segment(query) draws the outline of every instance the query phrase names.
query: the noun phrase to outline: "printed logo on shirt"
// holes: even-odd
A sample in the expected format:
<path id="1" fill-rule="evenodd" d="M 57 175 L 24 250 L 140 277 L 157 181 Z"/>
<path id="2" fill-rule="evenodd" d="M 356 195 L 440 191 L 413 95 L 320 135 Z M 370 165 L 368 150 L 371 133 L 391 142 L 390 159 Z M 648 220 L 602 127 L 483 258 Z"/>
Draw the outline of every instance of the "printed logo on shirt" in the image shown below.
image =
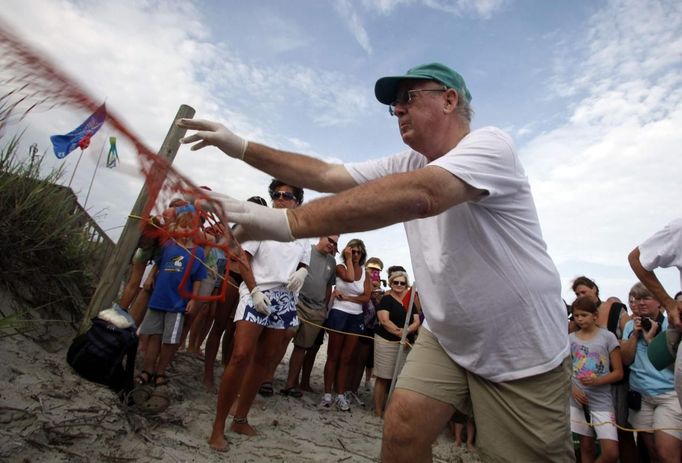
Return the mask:
<path id="1" fill-rule="evenodd" d="M 180 255 L 182 256 L 176 256 L 170 259 L 164 271 L 169 272 L 181 272 L 183 269 L 183 262 L 185 258 L 185 256 Z"/>

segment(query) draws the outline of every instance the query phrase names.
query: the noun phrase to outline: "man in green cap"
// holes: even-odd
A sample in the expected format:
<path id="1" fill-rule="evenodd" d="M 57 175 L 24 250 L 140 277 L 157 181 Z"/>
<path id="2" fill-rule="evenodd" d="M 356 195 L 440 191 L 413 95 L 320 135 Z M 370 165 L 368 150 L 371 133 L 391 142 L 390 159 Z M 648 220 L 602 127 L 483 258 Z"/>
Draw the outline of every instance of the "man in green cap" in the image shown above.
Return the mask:
<path id="1" fill-rule="evenodd" d="M 288 211 L 259 208 L 230 198 L 221 200 L 230 220 L 239 223 L 238 240 L 265 239 L 288 241 L 298 238 L 371 230 L 403 221 L 410 247 L 412 264 L 425 315 L 424 326 L 399 378 L 385 416 L 381 458 L 387 462 L 431 461 L 431 445 L 456 410 L 475 416 L 478 432 L 476 445 L 484 461 L 573 461 L 567 399 L 570 392 L 569 341 L 558 272 L 546 251 L 528 181 L 510 137 L 493 126 L 470 131 L 472 97 L 461 75 L 444 65 L 433 63 L 414 67 L 404 75 L 379 78 L 374 93 L 397 119 L 399 132 L 408 149 L 388 158 L 341 165 L 248 142 L 216 122 L 182 119 L 177 125 L 199 131 L 183 139 L 183 143 L 198 142 L 192 150 L 214 145 L 222 151 L 280 179 L 318 191 L 335 193 Z"/>

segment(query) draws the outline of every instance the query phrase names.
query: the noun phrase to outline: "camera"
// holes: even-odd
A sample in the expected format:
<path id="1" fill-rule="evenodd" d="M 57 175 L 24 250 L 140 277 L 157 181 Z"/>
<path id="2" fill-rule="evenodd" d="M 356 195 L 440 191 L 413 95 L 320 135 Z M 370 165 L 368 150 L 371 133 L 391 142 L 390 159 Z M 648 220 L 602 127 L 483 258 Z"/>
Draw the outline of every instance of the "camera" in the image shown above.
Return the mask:
<path id="1" fill-rule="evenodd" d="M 652 329 L 652 321 L 650 318 L 646 317 L 645 317 L 641 319 L 641 325 L 643 330 L 647 332 Z"/>

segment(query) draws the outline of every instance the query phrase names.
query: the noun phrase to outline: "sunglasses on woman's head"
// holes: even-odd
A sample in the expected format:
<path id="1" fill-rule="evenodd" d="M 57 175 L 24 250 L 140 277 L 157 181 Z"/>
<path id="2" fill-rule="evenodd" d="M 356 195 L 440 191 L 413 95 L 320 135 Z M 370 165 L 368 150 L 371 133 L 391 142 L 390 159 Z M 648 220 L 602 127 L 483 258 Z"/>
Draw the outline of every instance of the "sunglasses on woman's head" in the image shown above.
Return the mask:
<path id="1" fill-rule="evenodd" d="M 289 192 L 276 191 L 271 194 L 271 198 L 272 200 L 283 199 L 288 200 L 292 200 L 296 199 L 294 194 Z"/>

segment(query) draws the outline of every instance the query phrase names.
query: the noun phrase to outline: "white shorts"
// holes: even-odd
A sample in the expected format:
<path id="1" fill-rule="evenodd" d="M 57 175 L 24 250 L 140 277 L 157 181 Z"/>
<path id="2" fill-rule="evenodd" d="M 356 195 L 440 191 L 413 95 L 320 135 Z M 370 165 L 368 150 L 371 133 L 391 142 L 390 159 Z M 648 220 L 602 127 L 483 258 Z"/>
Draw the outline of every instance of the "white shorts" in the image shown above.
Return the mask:
<path id="1" fill-rule="evenodd" d="M 586 420 L 584 410 L 571 405 L 570 409 L 571 431 L 577 434 L 592 437 L 596 434 L 596 438 L 600 440 L 604 439 L 618 441 L 617 430 L 615 423 L 615 415 L 613 411 L 590 411 L 592 425 L 588 424 Z"/>
<path id="2" fill-rule="evenodd" d="M 634 427 L 642 432 L 653 432 L 650 430 L 660 430 L 678 439 L 682 440 L 682 413 L 678 399 L 675 391 L 665 393 L 655 396 L 648 396 L 642 395 L 641 408 L 639 411 L 629 409 L 629 420 Z"/>

